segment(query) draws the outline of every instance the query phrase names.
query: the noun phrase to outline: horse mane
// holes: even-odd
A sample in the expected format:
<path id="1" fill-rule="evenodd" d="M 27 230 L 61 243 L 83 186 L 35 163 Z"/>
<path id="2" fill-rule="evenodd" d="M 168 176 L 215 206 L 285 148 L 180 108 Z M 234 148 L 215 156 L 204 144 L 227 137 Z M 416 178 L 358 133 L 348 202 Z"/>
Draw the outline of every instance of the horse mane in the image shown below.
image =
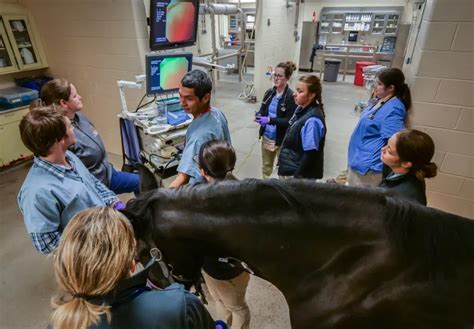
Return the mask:
<path id="1" fill-rule="evenodd" d="M 418 262 L 421 268 L 428 269 L 432 274 L 456 271 L 461 263 L 470 263 L 474 265 L 474 222 L 470 219 L 413 203 L 394 197 L 387 197 L 388 215 L 386 219 L 388 236 L 396 250 L 406 259 Z"/>
<path id="2" fill-rule="evenodd" d="M 239 181 L 216 181 L 212 183 L 188 185 L 175 189 L 159 189 L 145 193 L 128 202 L 124 214 L 131 220 L 137 235 L 141 237 L 148 234 L 155 207 L 165 210 L 171 210 L 175 207 L 182 211 L 189 209 L 190 218 L 181 218 L 179 225 L 201 226 L 201 221 L 193 221 L 193 211 L 201 210 L 211 214 L 222 214 L 228 205 L 226 200 L 235 205 L 241 206 L 237 211 L 252 217 L 256 208 L 263 205 L 259 202 L 267 201 L 267 205 L 276 213 L 291 208 L 305 220 L 305 213 L 324 213 L 326 216 L 318 216 L 318 224 L 332 225 L 336 222 L 350 229 L 356 220 L 360 225 L 384 227 L 391 245 L 401 258 L 408 260 L 416 260 L 434 271 L 451 269 L 460 259 L 470 259 L 474 261 L 474 223 L 469 219 L 434 209 L 414 204 L 378 189 L 359 188 L 328 184 L 316 183 L 310 180 L 292 179 L 283 181 L 274 179 L 264 180 L 247 179 Z M 292 225 L 297 219 L 288 218 L 285 223 Z M 341 213 L 352 211 L 341 218 Z"/>

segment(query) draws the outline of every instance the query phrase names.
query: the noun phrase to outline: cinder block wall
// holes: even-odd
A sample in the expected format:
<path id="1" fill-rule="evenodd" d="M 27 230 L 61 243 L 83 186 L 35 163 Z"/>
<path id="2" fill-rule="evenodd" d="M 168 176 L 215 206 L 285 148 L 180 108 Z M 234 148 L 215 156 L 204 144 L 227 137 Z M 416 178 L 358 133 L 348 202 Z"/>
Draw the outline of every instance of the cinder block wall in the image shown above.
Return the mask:
<path id="1" fill-rule="evenodd" d="M 411 81 L 414 104 L 411 120 L 413 127 L 425 131 L 434 139 L 436 146 L 435 162 L 440 166 L 438 176 L 427 181 L 429 205 L 438 208 L 472 218 L 474 218 L 474 38 L 474 0 L 428 0 L 422 18 L 420 31 L 415 45 L 411 64 L 404 67 Z"/>

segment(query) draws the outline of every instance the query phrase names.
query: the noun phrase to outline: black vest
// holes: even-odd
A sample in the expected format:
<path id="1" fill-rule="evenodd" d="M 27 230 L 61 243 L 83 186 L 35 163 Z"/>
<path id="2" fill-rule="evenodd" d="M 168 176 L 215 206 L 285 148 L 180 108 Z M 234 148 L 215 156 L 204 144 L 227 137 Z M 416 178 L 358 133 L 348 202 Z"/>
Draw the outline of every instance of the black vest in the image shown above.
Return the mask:
<path id="1" fill-rule="evenodd" d="M 290 121 L 290 125 L 283 141 L 279 158 L 279 167 L 278 174 L 281 176 L 293 176 L 300 164 L 303 157 L 304 153 L 301 137 L 301 130 L 306 122 L 311 117 L 315 117 L 321 120 L 324 126 L 326 132 L 326 126 L 324 116 L 320 108 L 316 104 L 312 103 L 303 110 L 297 109 Z M 324 157 L 325 134 L 320 141 L 316 157 L 315 165 L 312 171 L 305 174 L 304 178 L 313 178 L 318 179 L 323 177 Z"/>

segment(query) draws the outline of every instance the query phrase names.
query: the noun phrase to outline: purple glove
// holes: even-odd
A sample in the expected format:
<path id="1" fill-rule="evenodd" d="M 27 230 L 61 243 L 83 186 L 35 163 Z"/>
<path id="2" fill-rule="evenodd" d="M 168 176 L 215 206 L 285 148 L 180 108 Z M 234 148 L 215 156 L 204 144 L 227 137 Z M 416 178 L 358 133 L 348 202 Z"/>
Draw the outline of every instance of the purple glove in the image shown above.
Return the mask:
<path id="1" fill-rule="evenodd" d="M 113 209 L 118 210 L 122 210 L 126 207 L 125 206 L 121 201 L 116 202 L 113 206 Z"/>
<path id="2" fill-rule="evenodd" d="M 257 116 L 256 118 L 256 122 L 260 124 L 262 126 L 264 126 L 268 124 L 270 120 L 270 118 L 268 117 L 262 116 L 264 117 Z"/>

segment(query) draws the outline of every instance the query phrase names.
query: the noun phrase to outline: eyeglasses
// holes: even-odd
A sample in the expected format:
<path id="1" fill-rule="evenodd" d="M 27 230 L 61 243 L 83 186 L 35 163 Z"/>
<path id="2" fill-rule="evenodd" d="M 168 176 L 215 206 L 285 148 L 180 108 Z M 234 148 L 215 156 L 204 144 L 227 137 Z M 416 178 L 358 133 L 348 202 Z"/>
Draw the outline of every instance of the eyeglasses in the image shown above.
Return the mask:
<path id="1" fill-rule="evenodd" d="M 284 78 L 286 76 L 278 74 L 273 74 L 273 78 L 278 79 L 280 78 Z"/>

